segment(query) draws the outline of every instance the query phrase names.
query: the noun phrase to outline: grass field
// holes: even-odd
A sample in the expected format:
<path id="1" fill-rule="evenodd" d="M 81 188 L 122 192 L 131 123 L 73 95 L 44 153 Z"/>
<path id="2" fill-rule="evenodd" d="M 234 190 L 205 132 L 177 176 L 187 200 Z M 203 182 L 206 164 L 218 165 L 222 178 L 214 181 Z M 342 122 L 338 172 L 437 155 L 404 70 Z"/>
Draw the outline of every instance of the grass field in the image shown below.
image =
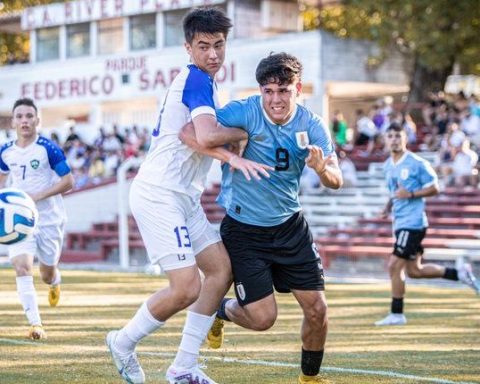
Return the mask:
<path id="1" fill-rule="evenodd" d="M 353 383 L 480 383 L 480 298 L 467 289 L 452 289 L 409 285 L 406 306 L 409 324 L 403 327 L 376 328 L 371 324 L 387 313 L 389 306 L 388 286 L 384 284 L 330 284 L 327 290 L 330 324 L 323 375 L 328 383 L 348 384 Z M 35 278 L 43 321 L 49 337 L 47 341 L 35 342 L 25 339 L 28 328 L 17 297 L 13 269 L 0 269 L 0 384 L 107 383 L 122 383 L 113 365 L 104 343 L 106 333 L 125 324 L 148 295 L 166 284 L 165 278 L 136 274 L 63 271 L 62 301 L 57 309 L 48 307 L 46 286 Z M 257 333 L 228 324 L 225 347 L 217 351 L 202 350 L 211 377 L 223 384 L 280 384 L 295 383 L 299 370 L 299 332 L 302 315 L 294 299 L 289 295 L 277 295 L 279 306 L 279 318 L 275 326 L 267 332 Z M 138 349 L 139 357 L 147 376 L 147 383 L 164 383 L 163 373 L 172 360 L 180 339 L 184 316 L 183 312 L 171 319 L 164 328 L 142 341 Z"/>

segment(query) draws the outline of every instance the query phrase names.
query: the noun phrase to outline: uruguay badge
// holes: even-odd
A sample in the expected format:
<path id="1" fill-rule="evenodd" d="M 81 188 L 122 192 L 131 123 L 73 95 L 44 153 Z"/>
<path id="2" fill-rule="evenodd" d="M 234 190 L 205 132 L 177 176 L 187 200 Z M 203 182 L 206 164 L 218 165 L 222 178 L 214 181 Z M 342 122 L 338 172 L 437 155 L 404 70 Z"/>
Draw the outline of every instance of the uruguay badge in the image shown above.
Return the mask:
<path id="1" fill-rule="evenodd" d="M 306 148 L 309 144 L 309 138 L 307 132 L 308 131 L 301 131 L 295 133 L 296 137 L 297 146 L 302 149 L 306 149 Z"/>

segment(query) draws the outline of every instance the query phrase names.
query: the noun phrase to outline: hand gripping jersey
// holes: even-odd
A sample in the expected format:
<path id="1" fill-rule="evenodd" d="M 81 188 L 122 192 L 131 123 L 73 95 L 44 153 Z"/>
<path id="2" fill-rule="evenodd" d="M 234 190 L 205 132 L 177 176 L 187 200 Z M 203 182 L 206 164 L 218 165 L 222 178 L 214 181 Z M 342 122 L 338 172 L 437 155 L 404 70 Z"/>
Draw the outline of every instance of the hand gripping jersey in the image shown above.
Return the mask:
<path id="1" fill-rule="evenodd" d="M 189 195 L 195 199 L 199 198 L 205 186 L 206 176 L 211 166 L 212 158 L 197 153 L 182 143 L 178 137 L 181 128 L 195 117 L 201 114 L 210 114 L 215 116 L 215 109 L 218 105 L 216 85 L 213 79 L 206 73 L 194 65 L 189 65 L 176 76 L 167 93 L 156 127 L 153 132 L 151 145 L 147 156 L 138 173 L 137 178 L 147 183 L 165 188 L 170 190 Z"/>
<path id="2" fill-rule="evenodd" d="M 0 149 L 0 172 L 4 174 L 9 173 L 10 177 L 10 181 L 9 186 L 18 188 L 28 193 L 37 193 L 50 187 L 56 183 L 63 176 L 71 172 L 66 160 L 63 151 L 53 142 L 43 137 L 39 136 L 35 141 L 26 147 L 22 148 L 16 145 L 14 140 L 3 145 Z M 36 203 L 39 214 L 39 225 L 60 225 L 66 221 L 66 215 L 61 195 L 55 195 Z"/>
<path id="3" fill-rule="evenodd" d="M 230 172 L 228 165 L 223 167 L 222 189 L 218 199 L 219 204 L 226 208 L 228 215 L 236 220 L 246 224 L 262 226 L 273 226 L 283 223 L 295 213 L 301 210 L 298 195 L 300 178 L 305 164 L 305 160 L 309 153 L 307 145 L 317 145 L 322 149 L 325 157 L 335 152 L 329 131 L 325 126 L 320 117 L 299 105 L 290 120 L 285 125 L 279 125 L 272 122 L 263 110 L 261 96 L 253 96 L 244 100 L 231 102 L 217 112 L 217 118 L 222 125 L 241 128 L 247 131 L 249 136 L 249 141 L 244 154 L 245 158 L 274 167 L 276 172 L 270 172 L 270 178 L 263 177 L 259 180 L 252 179 L 249 183 L 240 171 Z"/>
<path id="4" fill-rule="evenodd" d="M 390 157 L 384 164 L 384 171 L 390 196 L 393 200 L 392 212 L 393 218 L 393 230 L 404 229 L 420 229 L 428 227 L 427 217 L 425 211 L 425 198 L 403 199 L 394 198 L 395 191 L 400 187 L 412 192 L 425 188 L 438 183 L 437 175 L 429 163 L 417 155 L 407 151 L 395 164 Z"/>

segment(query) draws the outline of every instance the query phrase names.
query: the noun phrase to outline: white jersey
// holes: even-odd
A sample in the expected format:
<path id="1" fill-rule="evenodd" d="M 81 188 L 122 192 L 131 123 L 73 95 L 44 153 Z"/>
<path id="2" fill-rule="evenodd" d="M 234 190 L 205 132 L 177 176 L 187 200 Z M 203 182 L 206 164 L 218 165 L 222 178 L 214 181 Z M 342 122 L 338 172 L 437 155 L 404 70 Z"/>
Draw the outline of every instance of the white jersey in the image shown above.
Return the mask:
<path id="1" fill-rule="evenodd" d="M 186 67 L 176 76 L 167 93 L 156 127 L 153 131 L 151 144 L 146 159 L 141 166 L 136 178 L 146 183 L 188 195 L 197 200 L 203 191 L 207 174 L 211 166 L 212 158 L 195 152 L 179 140 L 178 136 L 183 126 L 189 122 L 195 117 L 202 114 L 210 114 L 215 116 L 215 108 L 219 107 L 216 86 L 213 78 L 193 64 Z"/>
<path id="2" fill-rule="evenodd" d="M 51 141 L 43 137 L 39 136 L 36 140 L 26 147 L 22 148 L 16 145 L 14 140 L 3 145 L 0 149 L 0 171 L 1 173 L 10 175 L 9 186 L 20 189 L 30 194 L 38 193 L 52 186 L 63 176 L 70 173 L 70 169 L 66 161 L 65 156 L 61 148 Z M 66 221 L 66 215 L 62 197 L 59 194 L 37 202 L 36 204 L 39 214 L 39 225 L 60 225 Z"/>

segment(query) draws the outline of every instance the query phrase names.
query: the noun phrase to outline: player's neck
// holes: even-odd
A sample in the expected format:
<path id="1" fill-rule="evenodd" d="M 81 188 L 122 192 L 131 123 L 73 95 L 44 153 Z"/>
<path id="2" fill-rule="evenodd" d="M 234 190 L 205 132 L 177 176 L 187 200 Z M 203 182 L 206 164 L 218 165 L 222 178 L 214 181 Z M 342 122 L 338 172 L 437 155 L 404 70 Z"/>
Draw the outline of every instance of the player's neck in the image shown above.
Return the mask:
<path id="1" fill-rule="evenodd" d="M 406 152 L 406 150 L 402 151 L 391 152 L 391 156 L 394 163 L 398 162 L 405 154 Z"/>
<path id="2" fill-rule="evenodd" d="M 30 137 L 18 137 L 15 144 L 19 147 L 24 148 L 28 146 L 33 143 L 36 139 L 36 135 L 34 135 Z"/>

